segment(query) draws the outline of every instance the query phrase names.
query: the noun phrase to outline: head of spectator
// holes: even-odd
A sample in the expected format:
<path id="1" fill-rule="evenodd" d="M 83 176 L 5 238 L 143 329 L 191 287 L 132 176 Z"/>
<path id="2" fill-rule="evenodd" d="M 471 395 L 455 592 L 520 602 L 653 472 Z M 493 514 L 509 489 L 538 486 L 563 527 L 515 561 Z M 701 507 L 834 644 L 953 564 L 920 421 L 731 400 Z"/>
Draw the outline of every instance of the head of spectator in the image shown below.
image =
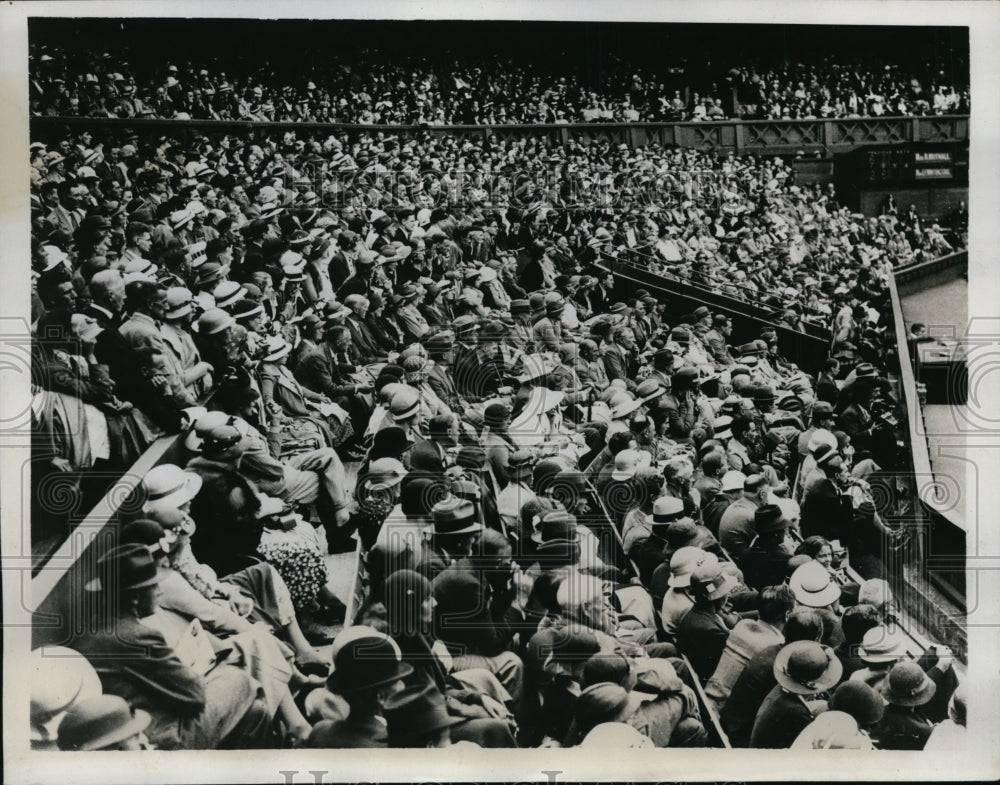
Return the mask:
<path id="1" fill-rule="evenodd" d="M 466 722 L 467 718 L 449 714 L 444 697 L 435 684 L 420 684 L 405 688 L 388 697 L 382 706 L 388 733 L 388 744 L 390 748 L 441 748 L 451 746 L 451 728 Z"/>
<path id="2" fill-rule="evenodd" d="M 58 744 L 60 749 L 73 751 L 110 750 L 136 751 L 150 748 L 145 732 L 152 719 L 150 714 L 141 709 L 134 709 L 122 698 L 116 695 L 99 695 L 79 702 L 67 713 L 59 727 Z"/>
<path id="3" fill-rule="evenodd" d="M 718 561 L 706 560 L 697 567 L 691 577 L 691 593 L 696 603 L 714 608 L 717 613 L 727 604 L 730 593 L 736 588 L 737 582 L 732 575 L 726 572 Z"/>
<path id="4" fill-rule="evenodd" d="M 596 727 L 605 723 L 625 723 L 637 710 L 641 702 L 640 698 L 636 693 L 628 691 L 619 685 L 609 682 L 601 682 L 587 687 L 582 691 L 575 704 L 573 720 L 566 741 L 566 746 L 577 746 Z"/>
<path id="5" fill-rule="evenodd" d="M 887 704 L 898 707 L 912 708 L 924 705 L 933 698 L 937 688 L 936 683 L 932 680 L 918 663 L 908 660 L 903 660 L 892 665 L 887 677 L 882 684 L 882 696 Z"/>
<path id="6" fill-rule="evenodd" d="M 795 554 L 805 554 L 828 569 L 832 569 L 833 565 L 833 552 L 832 545 L 823 537 L 817 535 L 806 538 L 796 549 Z"/>
<path id="7" fill-rule="evenodd" d="M 828 570 L 817 561 L 813 560 L 796 568 L 789 581 L 789 586 L 794 593 L 798 604 L 812 608 L 839 608 L 840 594 L 840 588 L 833 580 Z"/>
<path id="8" fill-rule="evenodd" d="M 827 691 L 839 682 L 843 670 L 843 666 L 829 647 L 812 641 L 797 641 L 787 644 L 778 652 L 774 664 L 774 675 L 779 685 L 788 692 L 804 696 L 814 695 Z"/>
<path id="9" fill-rule="evenodd" d="M 91 277 L 88 286 L 94 304 L 109 312 L 111 316 L 116 316 L 122 313 L 125 302 L 125 283 L 121 272 L 114 270 L 102 270 Z"/>
<path id="10" fill-rule="evenodd" d="M 618 627 L 617 615 L 605 591 L 604 582 L 596 577 L 573 571 L 559 586 L 556 593 L 556 601 L 564 617 L 569 621 L 612 636 Z"/>
<path id="11" fill-rule="evenodd" d="M 830 701 L 829 707 L 831 711 L 844 712 L 852 716 L 861 730 L 868 730 L 874 727 L 883 717 L 885 704 L 881 695 L 865 682 L 856 680 L 848 680 L 839 685 L 834 692 Z"/>
<path id="12" fill-rule="evenodd" d="M 887 670 L 896 662 L 906 657 L 908 652 L 907 639 L 898 629 L 881 626 L 871 628 L 865 632 L 858 648 L 858 654 L 860 658 L 871 670 Z"/>
<path id="13" fill-rule="evenodd" d="M 780 630 L 784 630 L 787 620 L 794 610 L 796 602 L 794 594 L 789 587 L 783 585 L 765 587 L 759 594 L 758 612 L 760 620 Z"/>
<path id="14" fill-rule="evenodd" d="M 894 610 L 894 596 L 892 590 L 887 581 L 877 578 L 873 578 L 864 581 L 859 587 L 858 604 L 864 603 L 875 607 L 883 620 L 888 620 Z"/>
<path id="15" fill-rule="evenodd" d="M 56 749 L 57 731 L 64 718 L 80 703 L 102 694 L 102 685 L 96 670 L 85 657 L 72 649 L 58 646 L 45 646 L 33 650 L 31 654 L 30 734 L 31 748 L 35 750 Z"/>
<path id="16" fill-rule="evenodd" d="M 475 506 L 469 501 L 453 497 L 438 502 L 432 509 L 433 524 L 431 535 L 433 543 L 454 558 L 469 556 L 483 529 L 483 525 L 475 519 Z"/>

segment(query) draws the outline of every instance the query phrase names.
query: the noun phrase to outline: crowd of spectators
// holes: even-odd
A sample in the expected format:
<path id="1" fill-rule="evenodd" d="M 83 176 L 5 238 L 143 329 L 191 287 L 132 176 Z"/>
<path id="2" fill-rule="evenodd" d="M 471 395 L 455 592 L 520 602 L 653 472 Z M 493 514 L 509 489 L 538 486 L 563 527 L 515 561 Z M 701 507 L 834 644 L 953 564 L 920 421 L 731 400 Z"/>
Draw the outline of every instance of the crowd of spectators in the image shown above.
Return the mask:
<path id="1" fill-rule="evenodd" d="M 881 472 L 899 470 L 897 406 L 889 391 L 891 320 L 884 279 L 894 265 L 937 249 L 946 232 L 916 215 L 853 216 L 832 189 L 799 187 L 785 162 L 591 142 L 342 135 L 94 135 L 83 131 L 32 147 L 33 482 L 41 499 L 49 481 L 127 468 L 157 434 L 179 434 L 178 454 L 142 477 L 136 501 L 87 586 L 97 617 L 60 652 L 39 651 L 32 683 L 32 743 L 65 749 L 320 747 L 706 746 L 713 736 L 710 708 L 735 747 L 909 749 L 951 744 L 964 731 L 966 702 L 945 646 L 914 655 L 899 626 L 883 554 L 906 544 L 892 518 L 901 499 L 872 492 Z M 771 309 L 776 325 L 798 329 L 811 319 L 828 331 L 829 358 L 814 376 L 787 359 L 775 327 L 736 337 L 731 319 L 702 305 L 684 314 L 649 290 L 616 288 L 613 272 L 630 263 Z M 329 585 L 327 554 L 358 548 L 367 578 L 365 599 L 351 619 Z"/>
<path id="2" fill-rule="evenodd" d="M 917 70 L 868 62 L 825 60 L 811 64 L 786 64 L 780 68 L 758 68 L 736 63 L 730 69 L 719 64 L 714 76 L 689 81 L 682 66 L 664 65 L 660 71 L 606 56 L 598 85 L 577 72 L 571 57 L 560 67 L 531 68 L 520 59 L 492 55 L 477 58 L 437 53 L 435 57 L 376 49 L 326 58 L 322 66 L 301 68 L 291 75 L 255 60 L 253 69 L 227 57 L 223 66 L 211 55 L 199 60 L 175 59 L 148 66 L 129 50 L 100 54 L 45 45 L 32 49 L 31 114 L 36 115 L 278 121 L 311 121 L 362 124 L 501 124 L 693 121 L 729 119 L 803 119 L 962 114 L 970 113 L 968 81 L 926 62 Z"/>

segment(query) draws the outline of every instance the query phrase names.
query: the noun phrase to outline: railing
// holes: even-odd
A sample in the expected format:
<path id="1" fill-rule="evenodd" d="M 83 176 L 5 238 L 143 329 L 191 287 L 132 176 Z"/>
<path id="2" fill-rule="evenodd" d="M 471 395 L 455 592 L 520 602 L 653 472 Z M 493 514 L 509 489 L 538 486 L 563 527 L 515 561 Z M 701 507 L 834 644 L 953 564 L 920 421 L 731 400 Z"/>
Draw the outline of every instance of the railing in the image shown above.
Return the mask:
<path id="1" fill-rule="evenodd" d="M 643 266 L 619 260 L 605 260 L 616 280 L 616 288 L 625 300 L 641 285 L 668 297 L 668 305 L 677 306 L 676 315 L 702 304 L 717 312 L 729 316 L 734 326 L 733 334 L 747 341 L 759 337 L 762 328 L 769 327 L 776 331 L 781 351 L 807 373 L 816 373 L 827 356 L 830 341 L 828 331 L 818 325 L 808 325 L 809 333 L 803 333 L 773 321 L 773 310 L 709 290 L 686 281 L 666 277 L 653 272 Z"/>
<path id="2" fill-rule="evenodd" d="M 134 512 L 132 503 L 143 477 L 156 465 L 170 462 L 182 447 L 183 436 L 171 435 L 156 439 L 129 469 L 114 483 L 88 515 L 74 527 L 66 540 L 35 573 L 31 582 L 31 593 L 26 603 L 33 615 L 32 630 L 35 647 L 42 644 L 59 645 L 72 638 L 72 630 L 78 630 L 88 617 L 85 603 L 94 597 L 82 588 L 96 574 L 97 558 L 114 544 L 122 513 Z"/>
<path id="3" fill-rule="evenodd" d="M 185 128 L 226 131 L 285 131 L 360 134 L 381 131 L 407 138 L 422 135 L 476 138 L 485 141 L 494 136 L 500 139 L 542 137 L 553 143 L 604 141 L 633 147 L 653 144 L 738 153 L 787 153 L 797 151 L 840 153 L 868 144 L 963 141 L 969 139 L 969 115 L 943 115 L 926 117 L 908 116 L 799 120 L 744 120 L 734 119 L 698 122 L 459 125 L 367 125 L 302 121 L 196 120 L 43 116 L 31 117 L 32 139 L 47 130 L 60 130 L 65 127 L 95 126 L 156 130 Z"/>
<path id="4" fill-rule="evenodd" d="M 924 279 L 933 274 L 957 267 L 968 267 L 968 251 L 963 248 L 950 254 L 934 259 L 903 266 L 895 269 L 893 277 L 897 288 L 918 280 Z"/>

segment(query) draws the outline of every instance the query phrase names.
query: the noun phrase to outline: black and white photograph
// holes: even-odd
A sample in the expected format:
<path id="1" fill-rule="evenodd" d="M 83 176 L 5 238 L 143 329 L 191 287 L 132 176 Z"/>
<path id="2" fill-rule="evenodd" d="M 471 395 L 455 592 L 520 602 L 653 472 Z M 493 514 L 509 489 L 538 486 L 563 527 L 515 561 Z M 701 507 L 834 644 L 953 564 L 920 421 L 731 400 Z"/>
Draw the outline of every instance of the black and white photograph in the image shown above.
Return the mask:
<path id="1" fill-rule="evenodd" d="M 951 779 L 1000 777 L 997 564 L 1000 331 L 997 286 L 1000 13 L 990 3 L 886 3 L 635 5 L 406 5 L 162 3 L 16 3 L 0 12 L 4 118 L 0 275 L 0 509 L 3 513 L 5 782 L 229 782 L 671 780 Z"/>

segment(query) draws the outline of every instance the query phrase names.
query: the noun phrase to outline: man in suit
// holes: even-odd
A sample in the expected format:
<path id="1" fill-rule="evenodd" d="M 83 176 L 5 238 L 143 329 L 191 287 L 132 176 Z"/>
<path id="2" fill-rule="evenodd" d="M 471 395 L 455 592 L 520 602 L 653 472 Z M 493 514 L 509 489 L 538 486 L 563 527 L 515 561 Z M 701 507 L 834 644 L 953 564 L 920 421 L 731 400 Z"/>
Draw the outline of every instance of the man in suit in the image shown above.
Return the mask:
<path id="1" fill-rule="evenodd" d="M 698 677 L 704 682 L 715 672 L 729 636 L 729 630 L 724 621 L 721 613 L 727 602 L 728 595 L 736 585 L 735 579 L 724 571 L 717 561 L 707 560 L 695 569 L 691 579 L 691 588 L 695 603 L 678 625 L 676 640 L 678 649 L 687 656 Z"/>
<path id="2" fill-rule="evenodd" d="M 354 262 L 355 266 L 355 273 L 344 281 L 336 293 L 344 302 L 348 296 L 352 294 L 364 296 L 372 287 L 372 279 L 375 262 L 379 255 L 365 248 L 361 248 Z"/>
<path id="3" fill-rule="evenodd" d="M 355 274 L 353 259 L 355 255 L 358 237 L 355 233 L 349 230 L 344 230 L 337 239 L 338 250 L 332 257 L 329 264 L 328 270 L 332 287 L 335 291 L 340 289 L 347 280 Z"/>
<path id="4" fill-rule="evenodd" d="M 728 699 L 720 712 L 720 723 L 734 747 L 744 748 L 749 746 L 753 726 L 762 703 L 777 682 L 774 673 L 775 658 L 784 645 L 797 641 L 819 642 L 823 632 L 822 618 L 812 610 L 795 610 L 789 616 L 784 626 L 784 644 L 774 644 L 762 650 L 751 658 L 740 674 L 732 688 Z"/>
<path id="5" fill-rule="evenodd" d="M 756 536 L 751 545 L 737 561 L 743 572 L 746 585 L 759 591 L 767 587 L 784 583 L 787 576 L 788 563 L 792 553 L 787 546 L 791 545 L 788 533 L 792 525 L 777 505 L 763 504 L 754 513 L 753 525 Z"/>
<path id="6" fill-rule="evenodd" d="M 844 469 L 843 459 L 835 447 L 828 444 L 820 444 L 813 454 L 817 467 L 824 475 L 821 480 L 809 484 L 804 493 L 801 508 L 801 530 L 804 537 L 819 535 L 829 540 L 847 539 L 848 530 L 853 519 L 853 505 L 850 496 L 842 493 L 838 480 Z"/>
<path id="7" fill-rule="evenodd" d="M 475 507 L 471 501 L 452 496 L 435 504 L 432 510 L 433 525 L 430 541 L 416 570 L 432 581 L 454 563 L 471 555 L 483 529 L 483 525 L 475 520 Z"/>
<path id="8" fill-rule="evenodd" d="M 717 370 L 723 370 L 736 364 L 729 350 L 727 339 L 732 333 L 732 324 L 728 317 L 723 314 L 714 314 L 712 328 L 705 333 L 704 341 L 711 355 Z"/>
<path id="9" fill-rule="evenodd" d="M 452 372 L 455 342 L 454 335 L 449 332 L 443 332 L 426 341 L 425 346 L 431 359 L 434 361 L 428 372 L 428 382 L 435 394 L 454 412 L 458 413 L 464 411 L 465 407 L 457 388 Z"/>
<path id="10" fill-rule="evenodd" d="M 321 344 L 312 348 L 301 357 L 294 371 L 294 376 L 304 387 L 327 396 L 349 412 L 355 435 L 363 434 L 371 413 L 370 409 L 360 395 L 371 391 L 374 385 L 357 383 L 350 376 L 357 368 L 351 361 L 352 336 L 349 328 L 343 325 L 328 326 Z"/>
<path id="11" fill-rule="evenodd" d="M 135 281 L 126 286 L 126 308 L 131 316 L 118 328 L 121 336 L 133 351 L 150 359 L 155 355 L 163 356 L 163 375 L 166 379 L 166 395 L 191 406 L 195 399 L 187 393 L 183 377 L 173 360 L 173 354 L 164 340 L 160 327 L 166 314 L 167 304 L 167 293 L 165 288 L 158 284 L 145 281 Z"/>
<path id="12" fill-rule="evenodd" d="M 723 513 L 719 523 L 719 538 L 722 545 L 734 560 L 739 561 L 750 545 L 757 533 L 754 527 L 755 513 L 767 500 L 768 484 L 764 475 L 754 474 L 744 480 L 743 491 Z M 736 472 L 730 478 L 734 488 L 737 483 Z"/>
<path id="13" fill-rule="evenodd" d="M 344 303 L 352 312 L 347 315 L 344 324 L 351 336 L 349 355 L 355 365 L 376 361 L 381 353 L 365 322 L 370 302 L 363 294 L 350 294 L 345 298 Z"/>
<path id="14" fill-rule="evenodd" d="M 457 447 L 459 442 L 459 417 L 454 414 L 435 415 L 429 420 L 428 427 L 429 438 L 416 442 L 409 452 L 409 470 L 414 471 L 424 471 L 434 474 L 443 474 L 453 462 L 447 448 Z"/>
<path id="15" fill-rule="evenodd" d="M 513 580 L 511 546 L 502 534 L 494 530 L 485 530 L 481 534 L 472 554 L 454 562 L 435 577 L 432 584 L 436 602 L 435 623 L 436 637 L 446 644 L 455 662 L 455 670 L 481 667 L 495 674 L 517 704 L 523 691 L 524 663 L 512 650 L 514 637 L 524 620 L 524 614 L 512 604 L 518 595 Z"/>
<path id="16" fill-rule="evenodd" d="M 634 332 L 629 327 L 618 327 L 613 331 L 610 342 L 604 344 L 601 348 L 604 362 L 609 380 L 620 379 L 630 381 L 634 379 L 638 370 Z"/>
<path id="17" fill-rule="evenodd" d="M 109 373 L 116 384 L 116 396 L 134 403 L 139 394 L 141 380 L 138 361 L 130 345 L 119 332 L 125 298 L 125 287 L 122 274 L 116 270 L 102 270 L 94 275 L 88 284 L 92 300 L 84 310 L 85 314 L 95 319 L 102 330 L 95 343 L 95 357 L 99 362 L 108 366 Z"/>

